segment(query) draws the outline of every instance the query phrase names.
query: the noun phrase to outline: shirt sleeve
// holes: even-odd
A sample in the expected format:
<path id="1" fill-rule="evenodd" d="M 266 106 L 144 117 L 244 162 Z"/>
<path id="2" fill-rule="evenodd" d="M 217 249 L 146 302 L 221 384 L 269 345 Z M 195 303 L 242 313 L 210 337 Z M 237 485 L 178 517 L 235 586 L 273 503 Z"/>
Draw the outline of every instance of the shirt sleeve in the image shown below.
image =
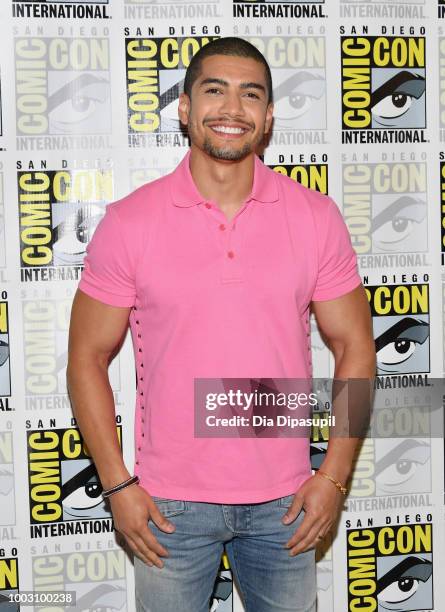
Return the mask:
<path id="1" fill-rule="evenodd" d="M 112 306 L 129 307 L 135 305 L 136 292 L 132 259 L 125 243 L 121 223 L 110 203 L 105 210 L 105 214 L 98 224 L 89 243 L 86 248 L 86 254 L 84 258 L 84 266 L 78 288 L 91 297 Z"/>
<path id="2" fill-rule="evenodd" d="M 358 270 L 357 257 L 352 245 L 348 229 L 339 208 L 330 197 L 327 208 L 317 227 L 319 240 L 318 245 L 318 273 L 315 287 L 312 297 L 312 301 L 321 301 L 334 299 L 351 291 L 361 284 L 361 277 Z"/>

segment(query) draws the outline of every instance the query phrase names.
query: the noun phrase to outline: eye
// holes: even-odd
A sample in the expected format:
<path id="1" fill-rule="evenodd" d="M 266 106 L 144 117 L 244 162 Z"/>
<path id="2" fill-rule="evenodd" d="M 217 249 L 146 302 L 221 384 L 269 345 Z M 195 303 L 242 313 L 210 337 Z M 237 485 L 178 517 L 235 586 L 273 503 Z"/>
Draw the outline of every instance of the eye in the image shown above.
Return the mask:
<path id="1" fill-rule="evenodd" d="M 275 111 L 277 118 L 286 119 L 296 118 L 306 113 L 311 107 L 315 99 L 315 97 L 296 91 L 288 93 L 289 95 L 278 100 L 275 106 Z"/>
<path id="2" fill-rule="evenodd" d="M 64 499 L 63 504 L 65 506 L 72 510 L 83 510 L 92 508 L 102 503 L 102 499 L 101 495 L 103 488 L 98 482 L 89 482 L 80 486 L 71 493 Z"/>
<path id="3" fill-rule="evenodd" d="M 413 99 L 413 97 L 403 93 L 394 93 L 387 96 L 371 108 L 371 113 L 383 119 L 400 117 L 410 109 Z"/>
<path id="4" fill-rule="evenodd" d="M 64 254 L 71 255 L 77 255 L 84 254 L 88 243 L 91 239 L 95 229 L 103 214 L 103 209 L 95 205 L 91 205 L 79 209 L 70 215 L 56 227 L 54 232 L 57 237 L 53 245 L 54 250 L 59 253 L 59 257 Z"/>
<path id="5" fill-rule="evenodd" d="M 396 248 L 400 248 L 400 244 L 414 232 L 414 224 L 419 225 L 426 219 L 427 213 L 427 209 L 426 202 L 420 199 L 416 199 L 410 196 L 402 196 L 392 203 L 381 212 L 374 217 L 372 221 L 372 231 L 375 244 L 380 248 L 390 250 L 393 244 Z"/>
<path id="6" fill-rule="evenodd" d="M 205 93 L 210 93 L 214 94 L 217 93 L 221 93 L 221 90 L 217 88 L 213 87 L 206 90 Z"/>
<path id="7" fill-rule="evenodd" d="M 252 92 L 247 92 L 247 94 L 246 95 L 255 99 L 260 99 L 258 95 L 256 93 Z"/>
<path id="8" fill-rule="evenodd" d="M 393 365 L 402 363 L 408 359 L 415 351 L 417 343 L 411 340 L 403 338 L 398 338 L 394 341 L 389 343 L 377 352 L 377 360 L 384 365 Z"/>
<path id="9" fill-rule="evenodd" d="M 109 97 L 109 82 L 105 79 L 97 79 L 93 82 L 77 87 L 75 81 L 67 88 L 62 88 L 62 92 L 55 94 L 55 100 L 57 100 L 49 113 L 52 121 L 56 124 L 65 125 L 79 123 L 84 121 L 96 112 L 106 101 Z"/>
<path id="10" fill-rule="evenodd" d="M 419 587 L 419 580 L 411 577 L 403 577 L 396 581 L 395 581 L 378 594 L 378 600 L 383 603 L 394 604 L 403 602 L 412 597 Z"/>
<path id="11" fill-rule="evenodd" d="M 429 324 L 425 321 L 419 320 L 412 317 L 405 317 L 390 327 L 375 339 L 376 353 L 378 365 L 379 369 L 385 369 L 381 366 L 392 366 L 403 363 L 409 359 L 420 345 L 424 344 L 429 337 Z"/>

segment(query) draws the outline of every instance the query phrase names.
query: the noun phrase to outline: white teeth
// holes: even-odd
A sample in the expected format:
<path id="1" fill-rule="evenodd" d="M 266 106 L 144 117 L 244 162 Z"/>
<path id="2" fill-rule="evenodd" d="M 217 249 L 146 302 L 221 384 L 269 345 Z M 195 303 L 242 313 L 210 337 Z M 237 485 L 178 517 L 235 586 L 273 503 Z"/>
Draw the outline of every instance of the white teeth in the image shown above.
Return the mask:
<path id="1" fill-rule="evenodd" d="M 236 127 L 220 126 L 212 126 L 213 131 L 217 131 L 230 134 L 240 134 L 244 132 L 245 131 L 241 128 Z"/>

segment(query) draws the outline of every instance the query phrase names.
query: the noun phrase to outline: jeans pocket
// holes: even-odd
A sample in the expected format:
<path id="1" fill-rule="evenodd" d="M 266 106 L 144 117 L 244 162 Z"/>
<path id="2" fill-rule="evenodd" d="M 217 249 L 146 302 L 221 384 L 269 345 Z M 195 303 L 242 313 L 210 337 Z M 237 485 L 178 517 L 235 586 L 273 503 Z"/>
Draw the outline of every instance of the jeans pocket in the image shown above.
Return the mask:
<path id="1" fill-rule="evenodd" d="M 183 513 L 187 509 L 187 505 L 186 501 L 182 500 L 176 500 L 158 497 L 152 495 L 151 497 L 156 504 L 159 510 L 166 518 L 169 517 L 176 516 Z"/>
<path id="2" fill-rule="evenodd" d="M 292 504 L 293 501 L 295 497 L 295 493 L 281 497 L 278 501 L 278 505 L 281 507 L 289 508 Z"/>

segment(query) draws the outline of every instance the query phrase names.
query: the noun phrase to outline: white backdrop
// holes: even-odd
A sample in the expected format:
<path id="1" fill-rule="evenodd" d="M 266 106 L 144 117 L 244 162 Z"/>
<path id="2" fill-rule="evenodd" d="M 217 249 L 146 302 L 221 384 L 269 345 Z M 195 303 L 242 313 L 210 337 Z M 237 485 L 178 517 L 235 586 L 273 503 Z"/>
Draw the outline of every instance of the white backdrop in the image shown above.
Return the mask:
<path id="1" fill-rule="evenodd" d="M 88 454 L 72 416 L 65 381 L 70 305 L 79 279 L 86 246 L 107 204 L 174 168 L 188 149 L 177 120 L 177 100 L 190 57 L 213 37 L 235 35 L 251 40 L 265 55 L 272 69 L 275 101 L 274 132 L 263 161 L 271 167 L 335 198 L 348 225 L 373 311 L 380 385 L 389 389 L 377 439 L 369 437 L 358 458 L 351 490 L 335 539 L 318 552 L 318 609 L 322 611 L 444 610 L 444 443 L 439 431 L 430 436 L 410 403 L 414 396 L 417 407 L 430 405 L 428 381 L 443 378 L 445 293 L 442 268 L 445 249 L 445 177 L 443 143 L 445 123 L 445 43 L 442 18 L 445 9 L 441 0 L 279 2 L 255 0 L 159 0 L 38 1 L 3 0 L 0 6 L 0 293 L 0 610 L 18 610 L 8 597 L 23 591 L 75 590 L 78 610 L 135 610 L 133 565 L 118 541 Z M 116 421 L 127 466 L 133 468 L 134 361 L 129 337 L 110 369 L 116 404 Z M 227 560 L 223 557 L 211 609 L 242 611 Z M 333 376 L 333 361 L 312 322 L 314 376 Z M 313 469 L 326 449 L 327 431 L 313 433 Z"/>

